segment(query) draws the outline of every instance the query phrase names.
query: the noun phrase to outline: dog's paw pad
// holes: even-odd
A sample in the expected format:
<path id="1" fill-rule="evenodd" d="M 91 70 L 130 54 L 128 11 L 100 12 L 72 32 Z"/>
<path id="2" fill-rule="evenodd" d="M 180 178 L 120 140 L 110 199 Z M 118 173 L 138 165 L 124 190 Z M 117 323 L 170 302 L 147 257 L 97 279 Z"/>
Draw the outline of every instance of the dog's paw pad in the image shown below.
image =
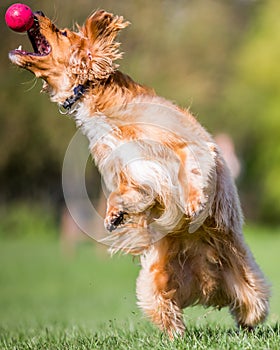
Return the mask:
<path id="1" fill-rule="evenodd" d="M 120 211 L 119 212 L 112 214 L 105 219 L 105 226 L 107 230 L 111 232 L 116 229 L 125 222 L 125 217 L 127 214 L 126 212 Z"/>

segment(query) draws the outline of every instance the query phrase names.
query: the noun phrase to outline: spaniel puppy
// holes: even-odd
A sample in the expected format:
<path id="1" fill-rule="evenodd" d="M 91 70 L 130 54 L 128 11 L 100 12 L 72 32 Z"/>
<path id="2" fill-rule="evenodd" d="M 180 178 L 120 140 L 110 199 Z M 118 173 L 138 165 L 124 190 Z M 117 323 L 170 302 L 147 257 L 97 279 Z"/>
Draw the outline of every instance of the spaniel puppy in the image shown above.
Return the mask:
<path id="1" fill-rule="evenodd" d="M 110 193 L 108 198 L 105 222 L 112 251 L 122 251 L 140 256 L 142 268 L 137 281 L 137 292 L 138 304 L 151 321 L 169 334 L 171 338 L 185 331 L 182 309 L 195 304 L 217 308 L 228 307 L 238 326 L 250 329 L 264 321 L 268 313 L 269 287 L 244 240 L 242 233 L 242 214 L 236 188 L 219 150 L 212 138 L 189 112 L 156 95 L 154 91 L 135 82 L 119 70 L 115 61 L 120 58 L 119 43 L 115 41 L 118 32 L 129 24 L 121 18 L 101 10 L 92 14 L 76 32 L 66 29 L 60 30 L 41 12 L 35 12 L 35 23 L 28 33 L 35 52 L 31 53 L 18 49 L 10 52 L 9 57 L 14 64 L 30 71 L 44 81 L 43 90 L 49 93 L 51 101 L 55 102 L 75 119 L 77 125 L 88 138 L 90 150 Z"/>

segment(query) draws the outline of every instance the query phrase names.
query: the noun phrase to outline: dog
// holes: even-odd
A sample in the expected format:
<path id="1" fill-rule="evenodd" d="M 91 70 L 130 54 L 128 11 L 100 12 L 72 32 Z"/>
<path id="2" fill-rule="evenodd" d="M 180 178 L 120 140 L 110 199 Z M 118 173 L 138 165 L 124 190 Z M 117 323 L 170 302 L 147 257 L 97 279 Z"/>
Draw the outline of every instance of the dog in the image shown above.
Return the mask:
<path id="1" fill-rule="evenodd" d="M 91 153 L 109 192 L 105 221 L 112 252 L 121 251 L 135 255 L 140 255 L 141 269 L 137 282 L 138 305 L 149 319 L 172 338 L 184 334 L 185 328 L 182 309 L 197 304 L 218 309 L 228 307 L 238 326 L 247 329 L 252 329 L 267 318 L 269 306 L 269 286 L 245 242 L 242 233 L 243 217 L 236 188 L 223 158 L 213 139 L 189 112 L 156 95 L 154 90 L 137 83 L 119 70 L 116 61 L 122 57 L 116 37 L 119 32 L 129 24 L 123 17 L 114 15 L 103 10 L 98 10 L 88 17 L 83 26 L 77 26 L 77 30 L 60 29 L 41 12 L 34 12 L 35 23 L 28 33 L 34 52 L 29 53 L 19 48 L 8 53 L 12 63 L 28 70 L 44 81 L 43 89 L 61 109 L 73 117 L 77 125 L 88 138 Z"/>

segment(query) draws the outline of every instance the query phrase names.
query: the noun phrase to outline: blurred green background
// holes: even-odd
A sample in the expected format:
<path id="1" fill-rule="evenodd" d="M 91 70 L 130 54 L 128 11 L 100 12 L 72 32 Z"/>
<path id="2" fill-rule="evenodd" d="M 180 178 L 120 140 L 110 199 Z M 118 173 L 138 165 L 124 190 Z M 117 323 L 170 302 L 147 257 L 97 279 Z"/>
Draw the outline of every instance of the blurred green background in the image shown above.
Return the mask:
<path id="1" fill-rule="evenodd" d="M 280 278 L 277 269 L 279 265 L 280 167 L 280 0 L 119 0 L 33 1 L 25 1 L 34 10 L 41 10 L 60 27 L 74 27 L 75 22 L 81 24 L 94 9 L 102 8 L 124 17 L 132 23 L 120 36 L 124 56 L 120 68 L 139 82 L 154 88 L 157 93 L 192 111 L 203 125 L 215 136 L 225 134 L 232 140 L 241 170 L 236 180 L 248 225 L 246 237 L 273 285 L 272 321 L 279 320 L 280 310 Z M 0 277 L 0 324 L 15 324 L 18 319 L 29 322 L 53 321 L 57 318 L 66 322 L 102 322 L 114 317 L 140 319 L 135 307 L 134 282 L 139 267 L 128 258 L 116 258 L 107 262 L 105 251 L 80 237 L 67 239 L 62 233 L 64 204 L 61 182 L 61 172 L 65 151 L 75 131 L 75 123 L 59 114 L 57 106 L 50 103 L 47 95 L 40 94 L 41 82 L 35 80 L 31 74 L 12 66 L 8 59 L 8 51 L 22 45 L 27 51 L 31 46 L 25 34 L 17 34 L 8 29 L 4 22 L 5 11 L 12 1 L 2 0 L 0 6 L 1 53 L 0 58 Z M 88 181 L 94 196 L 98 193 L 99 179 L 91 164 L 92 179 Z"/>

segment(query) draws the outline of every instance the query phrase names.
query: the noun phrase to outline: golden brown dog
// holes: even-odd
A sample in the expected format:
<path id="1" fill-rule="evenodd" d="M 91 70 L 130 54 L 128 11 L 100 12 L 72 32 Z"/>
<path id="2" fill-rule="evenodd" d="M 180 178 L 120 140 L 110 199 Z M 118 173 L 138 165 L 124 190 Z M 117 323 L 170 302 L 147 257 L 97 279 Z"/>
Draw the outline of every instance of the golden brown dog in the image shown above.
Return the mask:
<path id="1" fill-rule="evenodd" d="M 182 308 L 196 304 L 218 308 L 228 306 L 238 325 L 250 329 L 266 319 L 268 311 L 269 288 L 249 249 L 244 242 L 242 231 L 242 216 L 237 192 L 226 165 L 214 141 L 190 113 L 157 96 L 154 91 L 138 84 L 117 69 L 116 60 L 120 58 L 119 45 L 115 40 L 119 31 L 129 25 L 122 18 L 103 11 L 97 11 L 87 19 L 84 25 L 75 32 L 66 29 L 60 30 L 41 12 L 35 13 L 35 24 L 28 33 L 35 52 L 28 53 L 20 49 L 10 52 L 10 58 L 13 63 L 30 71 L 44 80 L 44 91 L 48 92 L 52 101 L 56 102 L 73 116 L 78 126 L 88 138 L 94 159 L 110 192 L 105 221 L 106 228 L 111 232 L 108 236 L 113 251 L 120 250 L 134 254 L 140 254 L 142 267 L 137 283 L 138 304 L 152 321 L 172 337 L 176 334 L 183 334 L 185 327 L 182 314 Z"/>

